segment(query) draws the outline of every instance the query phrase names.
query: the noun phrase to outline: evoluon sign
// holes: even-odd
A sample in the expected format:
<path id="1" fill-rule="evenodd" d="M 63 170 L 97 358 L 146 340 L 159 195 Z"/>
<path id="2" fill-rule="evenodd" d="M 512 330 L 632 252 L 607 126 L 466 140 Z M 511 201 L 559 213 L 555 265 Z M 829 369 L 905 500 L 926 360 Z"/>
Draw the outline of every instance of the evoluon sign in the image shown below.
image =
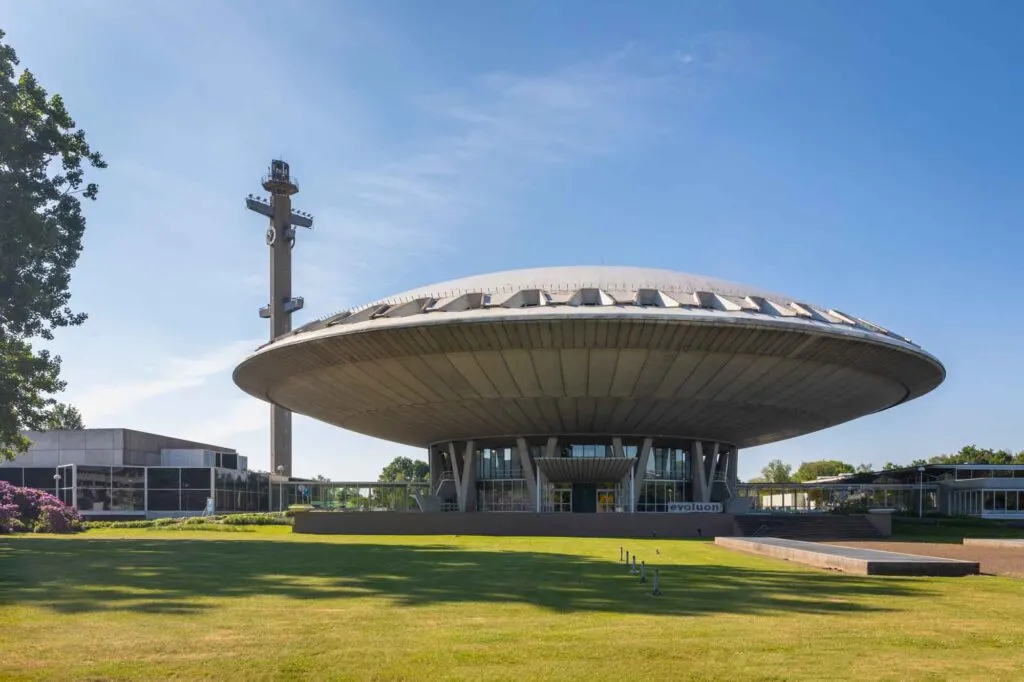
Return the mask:
<path id="1" fill-rule="evenodd" d="M 724 510 L 722 503 L 708 502 L 672 502 L 667 504 L 667 511 L 671 513 L 720 513 Z"/>

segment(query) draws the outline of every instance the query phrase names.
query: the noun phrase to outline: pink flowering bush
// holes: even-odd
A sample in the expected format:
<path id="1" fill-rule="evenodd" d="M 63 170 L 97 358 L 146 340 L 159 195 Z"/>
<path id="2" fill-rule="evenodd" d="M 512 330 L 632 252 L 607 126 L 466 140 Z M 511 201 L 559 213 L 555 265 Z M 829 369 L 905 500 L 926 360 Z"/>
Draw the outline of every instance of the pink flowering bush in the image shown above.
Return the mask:
<path id="1" fill-rule="evenodd" d="M 7 533 L 32 530 L 36 532 L 59 533 L 82 531 L 82 522 L 78 511 L 66 505 L 56 497 L 48 493 L 32 488 L 17 487 L 0 480 L 0 533 Z"/>

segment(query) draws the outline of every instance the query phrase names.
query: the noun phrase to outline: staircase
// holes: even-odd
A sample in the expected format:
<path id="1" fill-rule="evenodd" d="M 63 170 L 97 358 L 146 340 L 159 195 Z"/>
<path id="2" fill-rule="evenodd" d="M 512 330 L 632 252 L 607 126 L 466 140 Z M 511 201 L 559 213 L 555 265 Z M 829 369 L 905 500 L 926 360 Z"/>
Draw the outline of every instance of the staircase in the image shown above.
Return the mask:
<path id="1" fill-rule="evenodd" d="M 774 537 L 810 541 L 821 541 L 863 539 L 882 539 L 882 536 L 875 526 L 862 515 L 808 514 L 795 514 L 791 515 L 736 515 L 735 522 L 739 535 L 747 537 Z"/>

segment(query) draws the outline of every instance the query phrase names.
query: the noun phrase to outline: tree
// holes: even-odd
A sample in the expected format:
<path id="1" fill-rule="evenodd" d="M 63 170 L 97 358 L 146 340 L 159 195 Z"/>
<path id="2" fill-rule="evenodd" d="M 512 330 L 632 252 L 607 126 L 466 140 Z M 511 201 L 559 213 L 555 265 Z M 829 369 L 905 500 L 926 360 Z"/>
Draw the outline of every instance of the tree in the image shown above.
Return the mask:
<path id="1" fill-rule="evenodd" d="M 792 477 L 794 481 L 801 482 L 811 481 L 817 478 L 827 476 L 836 476 L 846 473 L 853 473 L 855 470 L 853 466 L 844 462 L 837 460 L 818 460 L 820 461 L 802 462 Z"/>
<path id="2" fill-rule="evenodd" d="M 0 459 L 10 459 L 27 449 L 30 442 L 20 434 L 21 429 L 44 429 L 56 410 L 54 395 L 66 387 L 60 379 L 60 358 L 32 347 L 32 339 L 52 340 L 54 328 L 82 325 L 87 315 L 70 310 L 70 274 L 81 252 L 85 223 L 80 198 L 95 200 L 98 185 L 84 182 L 86 167 L 107 167 L 100 154 L 91 150 L 81 129 L 77 129 L 60 95 L 49 96 L 29 71 L 14 75 L 19 62 L 15 50 L 3 41 L 5 33 L 0 29 Z"/>
<path id="3" fill-rule="evenodd" d="M 792 467 L 778 459 L 773 459 L 762 470 L 761 477 L 765 482 L 772 483 L 784 483 L 792 481 Z"/>
<path id="4" fill-rule="evenodd" d="M 46 424 L 46 430 L 80 430 L 85 428 L 82 416 L 78 409 L 68 404 L 62 403 L 57 403 L 47 419 Z"/>
<path id="5" fill-rule="evenodd" d="M 429 476 L 429 464 L 420 460 L 412 460 L 407 457 L 397 457 L 383 468 L 378 480 L 382 482 L 392 482 L 407 481 L 411 482 L 426 481 Z"/>
<path id="6" fill-rule="evenodd" d="M 979 448 L 973 444 L 962 447 L 957 453 L 935 456 L 922 463 L 931 464 L 1024 464 L 1024 451 L 1016 454 L 1010 451 Z"/>

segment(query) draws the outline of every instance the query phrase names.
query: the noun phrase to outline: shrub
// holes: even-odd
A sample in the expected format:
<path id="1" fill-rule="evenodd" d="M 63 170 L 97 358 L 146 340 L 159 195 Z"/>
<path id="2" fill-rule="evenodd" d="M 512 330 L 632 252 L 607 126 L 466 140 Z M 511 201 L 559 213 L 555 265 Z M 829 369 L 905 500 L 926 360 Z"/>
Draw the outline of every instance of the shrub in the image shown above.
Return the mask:
<path id="1" fill-rule="evenodd" d="M 283 513 L 272 513 L 254 513 L 234 514 L 225 516 L 221 523 L 232 526 L 255 525 L 288 525 L 289 521 Z"/>
<path id="2" fill-rule="evenodd" d="M 17 487 L 0 480 L 0 533 L 33 530 L 37 532 L 65 533 L 82 530 L 82 520 L 77 510 L 66 505 L 53 495 L 36 489 Z"/>

